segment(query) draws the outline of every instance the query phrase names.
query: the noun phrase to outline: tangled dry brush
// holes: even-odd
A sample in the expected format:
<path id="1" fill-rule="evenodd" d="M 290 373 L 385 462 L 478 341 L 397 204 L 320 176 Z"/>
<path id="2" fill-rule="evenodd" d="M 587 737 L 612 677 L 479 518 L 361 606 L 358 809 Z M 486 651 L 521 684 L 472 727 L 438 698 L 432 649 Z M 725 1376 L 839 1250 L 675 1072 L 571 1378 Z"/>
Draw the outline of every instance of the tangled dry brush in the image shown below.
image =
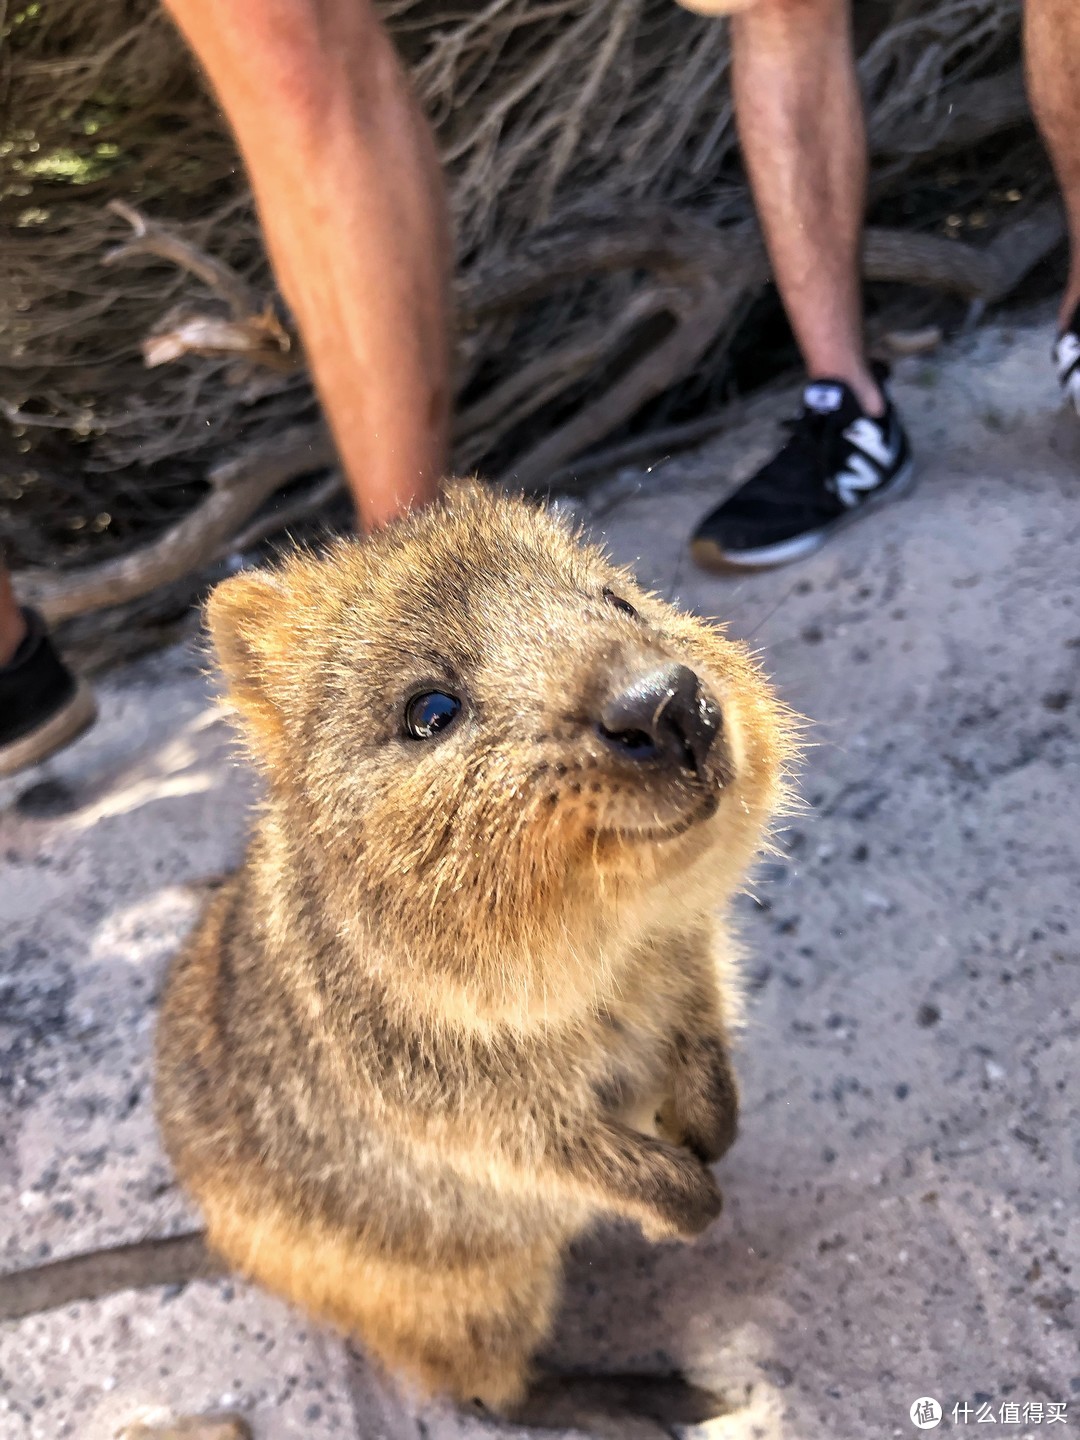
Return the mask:
<path id="1" fill-rule="evenodd" d="M 156 0 L 1 0 L 0 274 L 0 524 L 23 583 L 55 619 L 114 604 L 205 567 L 225 552 L 322 505 L 336 488 L 331 456 L 296 345 L 274 296 L 246 185 L 226 127 Z M 657 0 L 391 0 L 382 7 L 436 128 L 451 187 L 460 257 L 456 462 L 534 489 L 583 475 L 600 443 L 687 413 L 687 396 L 715 406 L 729 373 L 732 341 L 769 276 L 738 159 L 728 87 L 727 29 Z M 865 255 L 869 278 L 925 285 L 983 303 L 1001 299 L 1061 237 L 1061 220 L 1029 125 L 1019 69 L 1017 0 L 858 0 L 856 15 L 874 158 L 872 226 Z"/>

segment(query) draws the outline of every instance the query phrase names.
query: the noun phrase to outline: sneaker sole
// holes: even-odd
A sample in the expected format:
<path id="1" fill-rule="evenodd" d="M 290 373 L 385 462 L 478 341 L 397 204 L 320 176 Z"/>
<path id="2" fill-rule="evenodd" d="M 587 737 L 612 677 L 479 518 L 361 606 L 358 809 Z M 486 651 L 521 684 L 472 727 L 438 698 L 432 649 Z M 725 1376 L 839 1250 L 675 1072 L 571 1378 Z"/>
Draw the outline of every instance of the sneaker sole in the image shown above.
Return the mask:
<path id="1" fill-rule="evenodd" d="M 690 543 L 691 557 L 704 568 L 725 573 L 748 572 L 780 567 L 806 557 L 819 549 L 836 533 L 863 516 L 867 511 L 908 494 L 914 488 L 916 467 L 913 459 L 909 459 L 892 480 L 860 505 L 839 517 L 828 526 L 771 546 L 739 552 L 723 551 L 715 541 L 695 538 Z"/>
<path id="2" fill-rule="evenodd" d="M 92 725 L 97 716 L 97 706 L 92 690 L 79 679 L 74 696 L 52 717 L 29 733 L 0 748 L 0 776 L 11 776 L 46 759 L 74 741 Z"/>

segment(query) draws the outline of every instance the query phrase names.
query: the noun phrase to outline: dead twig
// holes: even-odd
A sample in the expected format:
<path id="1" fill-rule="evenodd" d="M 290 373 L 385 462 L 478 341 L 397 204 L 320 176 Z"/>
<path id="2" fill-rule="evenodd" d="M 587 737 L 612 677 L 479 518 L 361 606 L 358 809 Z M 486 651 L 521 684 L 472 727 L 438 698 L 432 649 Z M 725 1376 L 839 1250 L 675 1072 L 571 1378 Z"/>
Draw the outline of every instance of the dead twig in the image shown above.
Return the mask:
<path id="1" fill-rule="evenodd" d="M 212 292 L 226 302 L 234 320 L 241 321 L 259 312 L 262 307 L 259 297 L 237 272 L 222 261 L 183 239 L 172 229 L 150 220 L 133 206 L 120 199 L 112 199 L 106 208 L 132 225 L 133 236 L 101 257 L 101 263 L 107 266 L 115 265 L 135 257 L 149 257 L 165 260 L 196 277 Z"/>
<path id="2" fill-rule="evenodd" d="M 199 314 L 182 315 L 174 318 L 167 328 L 152 331 L 142 345 L 144 361 L 151 368 L 191 355 L 207 358 L 231 357 L 268 368 L 280 374 L 298 373 L 303 367 L 303 359 L 291 349 L 291 340 L 281 325 L 272 306 L 268 304 L 260 314 L 234 320 Z M 240 383 L 244 377 L 237 375 L 232 383 Z"/>
<path id="3" fill-rule="evenodd" d="M 304 365 L 291 337 L 278 318 L 272 300 L 262 299 L 233 268 L 175 232 L 172 228 L 151 220 L 123 200 L 115 199 L 106 207 L 130 223 L 135 236 L 102 256 L 102 263 L 111 266 L 138 256 L 163 259 L 195 277 L 228 306 L 229 318 L 181 309 L 166 316 L 151 331 L 141 346 L 146 366 L 154 368 L 190 354 L 207 358 L 233 357 L 269 367 L 281 374 L 297 373 Z"/>

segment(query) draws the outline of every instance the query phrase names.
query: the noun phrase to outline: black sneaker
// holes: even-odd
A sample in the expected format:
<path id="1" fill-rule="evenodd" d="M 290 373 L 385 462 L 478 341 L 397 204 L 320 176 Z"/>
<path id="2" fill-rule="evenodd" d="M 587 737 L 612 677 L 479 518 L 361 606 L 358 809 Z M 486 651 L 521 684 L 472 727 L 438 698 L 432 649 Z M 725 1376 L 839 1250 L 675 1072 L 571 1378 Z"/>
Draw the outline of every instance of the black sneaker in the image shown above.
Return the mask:
<path id="1" fill-rule="evenodd" d="M 92 691 L 67 668 L 58 655 L 42 618 L 35 611 L 24 609 L 27 632 L 12 660 L 0 669 L 0 776 L 11 775 L 43 760 L 76 739 L 94 721 L 97 711 Z"/>
<path id="2" fill-rule="evenodd" d="M 1054 346 L 1053 357 L 1059 380 L 1066 399 L 1071 401 L 1080 415 L 1080 305 L 1078 305 L 1067 329 L 1060 334 Z"/>
<path id="3" fill-rule="evenodd" d="M 758 569 L 781 565 L 801 558 L 818 549 L 831 534 L 879 502 L 903 494 L 912 484 L 913 464 L 909 443 L 888 395 L 884 414 L 876 419 L 865 414 L 849 387 L 839 380 L 824 379 L 811 382 L 804 388 L 802 413 L 785 423 L 791 435 L 777 455 L 701 522 L 690 543 L 694 559 L 707 568 L 730 570 Z"/>

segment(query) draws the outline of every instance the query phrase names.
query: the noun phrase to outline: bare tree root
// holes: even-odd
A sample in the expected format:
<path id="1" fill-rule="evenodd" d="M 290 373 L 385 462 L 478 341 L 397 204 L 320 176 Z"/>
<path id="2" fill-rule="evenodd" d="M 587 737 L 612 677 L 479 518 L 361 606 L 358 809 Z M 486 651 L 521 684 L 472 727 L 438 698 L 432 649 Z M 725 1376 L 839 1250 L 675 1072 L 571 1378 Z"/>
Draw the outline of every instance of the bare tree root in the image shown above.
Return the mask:
<path id="1" fill-rule="evenodd" d="M 290 480 L 333 463 L 333 451 L 323 431 L 315 428 L 299 428 L 284 433 L 274 443 L 215 468 L 210 475 L 211 491 L 195 509 L 151 544 L 100 565 L 60 573 L 29 569 L 18 572 L 20 594 L 52 623 L 93 610 L 114 606 L 134 599 L 182 577 L 208 563 L 268 497 Z"/>
<path id="2" fill-rule="evenodd" d="M 551 477 L 563 463 L 599 441 L 635 413 L 647 401 L 667 389 L 694 366 L 729 319 L 749 287 L 738 281 L 725 283 L 703 276 L 698 286 L 671 293 L 670 312 L 675 328 L 600 396 L 518 458 L 502 479 L 523 490 L 551 489 Z"/>
<path id="3" fill-rule="evenodd" d="M 1004 72 L 951 88 L 946 103 L 930 107 L 926 113 L 917 117 L 892 115 L 870 128 L 869 139 L 871 153 L 877 157 L 921 157 L 951 154 L 973 147 L 985 140 L 1030 121 L 1030 110 L 1022 67 L 1018 65 Z"/>
<path id="4" fill-rule="evenodd" d="M 1050 200 L 1003 231 L 988 247 L 981 248 L 936 236 L 870 228 L 865 238 L 864 273 L 871 280 L 898 281 L 950 291 L 971 300 L 991 305 L 1005 298 L 1034 266 L 1064 240 L 1066 232 L 1064 214 L 1058 202 Z"/>

